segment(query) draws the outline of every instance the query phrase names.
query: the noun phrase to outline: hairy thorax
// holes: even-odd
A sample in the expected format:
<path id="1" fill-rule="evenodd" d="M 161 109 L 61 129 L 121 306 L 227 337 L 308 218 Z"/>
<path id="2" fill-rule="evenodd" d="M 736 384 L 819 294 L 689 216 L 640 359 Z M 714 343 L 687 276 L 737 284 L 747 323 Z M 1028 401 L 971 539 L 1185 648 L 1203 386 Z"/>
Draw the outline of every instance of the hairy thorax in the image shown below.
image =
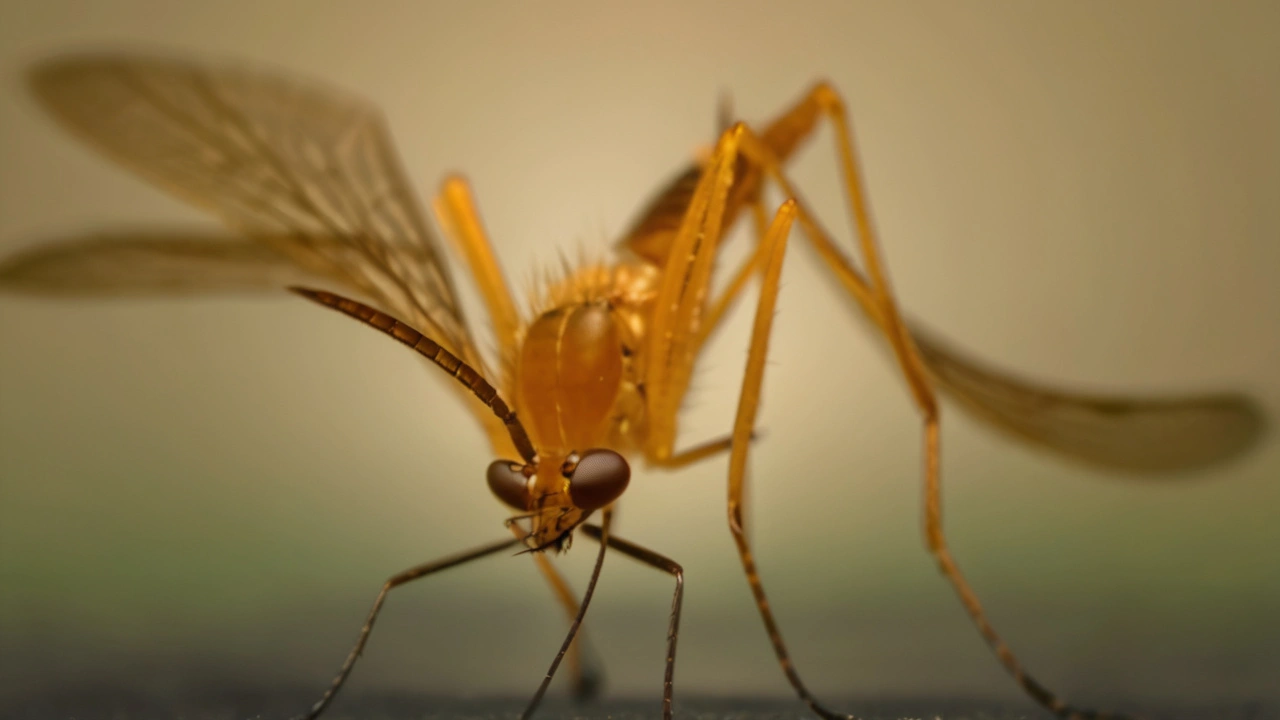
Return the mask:
<path id="1" fill-rule="evenodd" d="M 656 269 L 646 264 L 588 265 L 546 288 L 538 299 L 539 307 L 532 321 L 523 329 L 511 377 L 518 415 L 524 420 L 543 461 L 535 486 L 543 493 L 557 493 L 553 468 L 566 457 L 594 448 L 609 448 L 628 455 L 637 449 L 645 421 L 643 389 L 644 355 L 642 343 L 654 300 L 658 276 Z"/>
<path id="2" fill-rule="evenodd" d="M 623 455 L 635 454 L 644 435 L 644 326 L 652 312 L 658 273 L 651 265 L 619 265 L 589 265 L 548 286 L 539 299 L 540 308 L 523 330 L 512 365 L 511 382 L 517 410 L 539 452 L 528 493 L 532 524 L 530 535 L 538 545 L 560 537 L 587 515 L 571 502 L 569 476 L 578 456 L 603 447 Z"/>

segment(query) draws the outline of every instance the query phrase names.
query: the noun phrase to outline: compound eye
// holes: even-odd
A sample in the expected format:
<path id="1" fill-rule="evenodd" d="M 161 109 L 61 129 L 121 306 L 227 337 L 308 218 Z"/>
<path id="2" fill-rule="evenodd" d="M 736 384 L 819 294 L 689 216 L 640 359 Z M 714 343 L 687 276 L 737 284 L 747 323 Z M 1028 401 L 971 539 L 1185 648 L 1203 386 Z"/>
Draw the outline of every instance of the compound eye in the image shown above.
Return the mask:
<path id="1" fill-rule="evenodd" d="M 522 466 L 511 461 L 503 460 L 498 460 L 491 463 L 488 467 L 486 475 L 488 484 L 491 490 L 502 502 L 516 510 L 527 511 L 529 507 L 528 479 L 522 471 Z"/>
<path id="2" fill-rule="evenodd" d="M 583 453 L 576 464 L 567 474 L 570 481 L 569 491 L 570 497 L 576 507 L 585 510 L 594 510 L 605 506 L 617 499 L 629 484 L 630 470 L 628 463 L 620 454 L 608 449 L 594 449 Z"/>

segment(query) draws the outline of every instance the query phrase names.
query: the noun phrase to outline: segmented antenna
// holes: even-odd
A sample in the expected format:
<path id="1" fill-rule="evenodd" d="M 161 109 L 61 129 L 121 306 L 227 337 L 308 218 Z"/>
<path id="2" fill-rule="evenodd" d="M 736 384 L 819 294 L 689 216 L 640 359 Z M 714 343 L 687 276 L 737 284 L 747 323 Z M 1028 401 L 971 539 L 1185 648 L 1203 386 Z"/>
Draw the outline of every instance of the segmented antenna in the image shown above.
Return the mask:
<path id="1" fill-rule="evenodd" d="M 479 372 L 431 339 L 404 323 L 389 315 L 357 301 L 330 292 L 294 286 L 289 290 L 320 304 L 343 313 L 390 336 L 419 353 L 440 367 L 464 385 L 504 423 L 516 448 L 527 463 L 533 463 L 537 453 L 526 431 L 514 412 L 498 394 L 496 389 L 481 376 Z"/>

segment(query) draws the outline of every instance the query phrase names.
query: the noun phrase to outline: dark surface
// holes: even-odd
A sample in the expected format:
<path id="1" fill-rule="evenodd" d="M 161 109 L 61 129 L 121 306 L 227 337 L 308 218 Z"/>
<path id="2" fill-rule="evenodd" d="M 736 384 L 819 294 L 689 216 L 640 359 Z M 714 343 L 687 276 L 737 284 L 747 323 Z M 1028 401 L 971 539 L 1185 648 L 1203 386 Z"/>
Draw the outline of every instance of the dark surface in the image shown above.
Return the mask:
<path id="1" fill-rule="evenodd" d="M 308 708 L 316 698 L 305 692 L 257 693 L 191 693 L 178 700 L 122 694 L 116 691 L 50 691 L 0 701 L 0 717 L 14 720 L 68 718 L 79 720 L 226 720 L 291 718 Z M 326 720 L 516 720 L 526 699 L 514 697 L 477 699 L 447 698 L 420 695 L 356 694 L 339 698 L 322 717 Z M 905 718 L 924 720 L 1002 720 L 1051 718 L 1050 714 L 1028 704 L 988 702 L 976 699 L 883 699 L 851 700 L 833 704 L 835 708 L 857 712 L 865 720 L 894 720 Z M 813 720 L 814 716 L 796 699 L 700 698 L 677 699 L 674 716 L 681 720 Z M 548 699 L 534 716 L 543 720 L 609 718 L 615 720 L 661 718 L 660 697 L 632 700 L 608 700 L 578 704 L 562 699 Z M 1115 705 L 1107 709 L 1134 713 L 1150 720 L 1259 720 L 1280 718 L 1280 711 L 1273 705 L 1238 703 L 1188 707 Z"/>

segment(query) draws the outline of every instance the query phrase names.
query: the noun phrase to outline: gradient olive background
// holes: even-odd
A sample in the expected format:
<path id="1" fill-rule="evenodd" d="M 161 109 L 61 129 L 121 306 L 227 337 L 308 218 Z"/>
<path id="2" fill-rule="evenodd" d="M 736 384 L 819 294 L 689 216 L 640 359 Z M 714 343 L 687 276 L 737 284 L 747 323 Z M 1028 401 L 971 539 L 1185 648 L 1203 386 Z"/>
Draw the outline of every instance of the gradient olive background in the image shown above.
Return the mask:
<path id="1" fill-rule="evenodd" d="M 2 157 L 0 165 L 0 253 L 92 228 L 205 222 L 202 217 L 103 162 L 51 125 L 22 90 L 21 69 L 60 50 L 134 44 L 273 63 L 360 91 L 384 107 L 411 175 L 425 194 L 450 169 L 470 175 L 509 277 L 521 286 L 565 249 L 603 249 L 650 191 L 711 136 L 717 93 L 728 89 L 746 119 L 769 117 L 821 76 L 842 90 L 854 111 L 875 213 L 898 292 L 910 313 L 1003 368 L 1092 390 L 1184 391 L 1233 387 L 1255 393 L 1274 415 L 1280 402 L 1280 19 L 1275 2 L 914 3 L 603 3 L 75 2 L 6 2 L 0 22 Z M 217 684 L 324 686 L 345 654 L 378 585 L 392 571 L 503 535 L 503 510 L 483 486 L 486 444 L 449 395 L 402 347 L 284 294 L 269 298 L 89 303 L 0 297 L 0 694 L 89 682 L 152 692 Z M 1267 697 L 1280 670 L 1280 448 L 1272 438 L 1235 464 L 1166 482 L 1105 475 L 1008 442 L 946 406 L 944 425 L 945 502 L 952 545 L 1000 630 L 1043 681 L 1078 698 L 1126 696 L 1172 701 Z M 800 669 L 819 691 L 838 694 L 929 693 L 1017 696 L 922 548 L 918 421 L 891 363 L 806 251 L 788 258 L 753 471 L 759 563 Z M 564 622 L 528 560 L 497 558 L 395 593 L 351 686 L 475 694 L 532 691 L 559 641 Z M 749 597 L 724 522 L 725 462 L 715 461 L 676 475 L 640 472 L 621 510 L 619 533 L 684 562 L 688 578 L 677 691 L 788 695 Z M 610 692 L 659 697 L 670 579 L 621 559 L 608 563 L 587 627 L 608 668 Z M 681 437 L 693 442 L 725 432 L 734 407 L 749 318 L 743 311 L 704 361 Z M 795 175 L 832 228 L 849 238 L 826 131 L 795 164 Z M 565 560 L 580 589 L 592 551 L 584 541 Z"/>

